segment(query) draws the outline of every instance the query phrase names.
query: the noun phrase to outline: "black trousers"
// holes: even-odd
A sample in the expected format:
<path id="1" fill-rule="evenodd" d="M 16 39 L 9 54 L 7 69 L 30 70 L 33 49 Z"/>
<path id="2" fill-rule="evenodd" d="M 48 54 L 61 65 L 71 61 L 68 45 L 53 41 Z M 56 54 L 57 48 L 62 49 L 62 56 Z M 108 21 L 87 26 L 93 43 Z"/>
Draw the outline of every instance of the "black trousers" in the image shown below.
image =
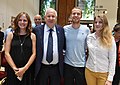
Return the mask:
<path id="1" fill-rule="evenodd" d="M 119 85 L 120 77 L 120 67 L 118 65 L 116 68 L 115 74 L 113 80 L 112 85 Z"/>
<path id="2" fill-rule="evenodd" d="M 64 85 L 86 85 L 85 74 L 85 67 L 74 67 L 67 64 L 63 65 L 65 66 L 64 69 Z"/>
<path id="3" fill-rule="evenodd" d="M 60 66 L 58 64 L 54 65 L 46 65 L 42 64 L 41 67 L 41 68 L 36 80 L 36 85 L 60 85 L 60 74 L 58 66 Z"/>
<path id="4" fill-rule="evenodd" d="M 3 46 L 0 45 L 0 51 L 2 51 Z"/>

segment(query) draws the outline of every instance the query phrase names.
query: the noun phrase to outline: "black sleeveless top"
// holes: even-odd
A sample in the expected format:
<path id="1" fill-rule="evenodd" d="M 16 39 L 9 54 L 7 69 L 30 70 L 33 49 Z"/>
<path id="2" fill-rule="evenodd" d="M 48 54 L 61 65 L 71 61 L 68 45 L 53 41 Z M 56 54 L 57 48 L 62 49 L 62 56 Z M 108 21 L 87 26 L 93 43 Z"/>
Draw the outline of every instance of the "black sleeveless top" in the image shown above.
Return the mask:
<path id="1" fill-rule="evenodd" d="M 17 68 L 24 67 L 26 63 L 27 63 L 30 58 L 32 54 L 32 41 L 30 35 L 17 35 L 13 33 L 13 38 L 11 44 L 10 54 L 14 62 L 17 67 Z M 34 83 L 34 64 L 32 64 L 27 70 L 24 74 L 23 77 L 22 81 L 20 81 L 18 80 L 16 75 L 15 74 L 13 70 L 9 65 L 6 70 L 7 70 L 7 77 L 6 84 L 9 85 L 33 85 Z"/>
<path id="2" fill-rule="evenodd" d="M 32 53 L 32 41 L 30 35 L 17 35 L 13 34 L 13 39 L 12 40 L 10 53 L 12 58 L 14 62 L 17 67 L 21 67 L 25 65 L 28 61 Z"/>

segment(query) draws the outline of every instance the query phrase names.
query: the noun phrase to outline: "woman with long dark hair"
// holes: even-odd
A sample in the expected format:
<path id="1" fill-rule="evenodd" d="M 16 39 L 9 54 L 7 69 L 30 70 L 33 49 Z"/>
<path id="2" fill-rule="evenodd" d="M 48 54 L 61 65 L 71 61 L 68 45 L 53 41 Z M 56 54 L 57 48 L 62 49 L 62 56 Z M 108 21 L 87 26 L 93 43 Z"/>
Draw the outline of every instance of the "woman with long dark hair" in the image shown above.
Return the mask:
<path id="1" fill-rule="evenodd" d="M 31 22 L 30 18 L 28 14 L 24 12 L 20 12 L 22 13 L 19 13 L 16 17 L 14 21 L 14 32 L 10 32 L 7 37 L 5 47 L 5 56 L 7 61 L 9 65 L 7 68 L 7 82 L 6 80 L 7 85 L 33 85 L 34 81 L 34 68 L 33 63 L 35 59 L 36 53 L 36 36 L 32 33 L 31 32 L 32 27 L 31 26 Z"/>

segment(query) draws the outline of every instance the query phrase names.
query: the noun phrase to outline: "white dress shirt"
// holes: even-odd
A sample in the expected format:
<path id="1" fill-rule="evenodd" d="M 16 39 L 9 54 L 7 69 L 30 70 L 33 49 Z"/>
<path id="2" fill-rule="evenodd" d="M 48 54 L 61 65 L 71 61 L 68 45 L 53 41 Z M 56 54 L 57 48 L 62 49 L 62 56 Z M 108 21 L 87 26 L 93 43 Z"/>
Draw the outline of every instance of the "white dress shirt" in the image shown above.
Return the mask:
<path id="1" fill-rule="evenodd" d="M 47 65 L 52 64 L 57 64 L 58 62 L 58 44 L 57 40 L 58 42 L 57 38 L 57 34 L 55 26 L 54 25 L 52 33 L 53 41 L 53 61 L 50 63 L 49 64 L 46 60 L 47 49 L 48 43 L 49 30 L 50 28 L 46 25 L 45 24 L 44 31 L 44 53 L 42 63 Z"/>
<path id="2" fill-rule="evenodd" d="M 87 38 L 87 42 L 89 53 L 88 59 L 86 65 L 86 67 L 90 70 L 94 72 L 99 72 L 103 73 L 108 72 L 108 79 L 106 80 L 112 81 L 113 79 L 113 78 L 115 71 L 116 55 L 116 44 L 114 39 L 113 37 L 112 43 L 112 47 L 109 49 L 101 46 L 99 42 L 99 38 L 96 38 L 95 33 L 91 34 L 89 34 Z"/>

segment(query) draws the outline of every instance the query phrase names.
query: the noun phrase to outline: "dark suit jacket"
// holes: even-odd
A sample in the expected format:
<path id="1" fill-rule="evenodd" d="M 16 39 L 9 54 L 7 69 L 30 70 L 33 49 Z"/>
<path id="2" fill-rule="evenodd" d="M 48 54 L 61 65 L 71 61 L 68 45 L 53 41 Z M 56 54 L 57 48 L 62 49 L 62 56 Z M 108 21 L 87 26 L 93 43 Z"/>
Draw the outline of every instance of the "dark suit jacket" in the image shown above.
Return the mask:
<path id="1" fill-rule="evenodd" d="M 36 78 L 39 72 L 41 67 L 41 63 L 43 58 L 43 55 L 44 51 L 43 53 L 44 49 L 44 25 L 39 25 L 41 26 L 37 26 L 37 27 L 33 29 L 33 33 L 35 33 L 36 37 L 36 49 L 37 47 L 36 51 L 36 55 L 35 68 L 35 78 Z M 63 54 L 63 50 L 65 43 L 65 37 L 64 30 L 61 26 L 57 25 L 55 25 L 57 34 L 58 42 L 58 55 L 59 59 L 58 57 L 59 61 L 59 67 L 60 75 L 63 76 L 63 65 L 64 59 Z"/>
<path id="2" fill-rule="evenodd" d="M 0 31 L 0 51 L 2 51 L 3 43 L 4 36 L 4 32 Z"/>

